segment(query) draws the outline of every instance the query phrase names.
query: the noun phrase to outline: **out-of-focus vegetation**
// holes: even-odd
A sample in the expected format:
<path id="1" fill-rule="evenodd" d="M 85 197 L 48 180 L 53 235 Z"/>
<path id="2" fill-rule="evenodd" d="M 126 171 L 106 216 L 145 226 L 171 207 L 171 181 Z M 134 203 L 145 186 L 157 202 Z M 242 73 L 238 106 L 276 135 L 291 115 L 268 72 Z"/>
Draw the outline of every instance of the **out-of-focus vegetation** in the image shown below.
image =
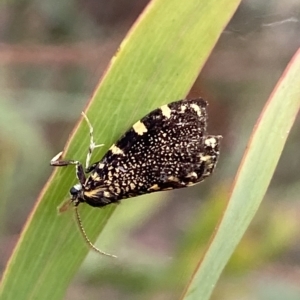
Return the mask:
<path id="1" fill-rule="evenodd" d="M 187 274 L 192 259 L 194 237 L 201 235 L 204 250 L 225 205 L 225 200 L 254 124 L 269 95 L 287 63 L 300 44 L 300 4 L 290 1 L 257 2 L 248 0 L 244 2 L 226 29 L 202 73 L 191 91 L 190 96 L 202 96 L 209 100 L 209 132 L 223 135 L 221 160 L 213 177 L 197 187 L 165 194 L 159 202 L 155 200 L 149 214 L 142 215 L 131 224 L 122 224 L 122 219 L 127 211 L 138 210 L 142 204 L 142 198 L 126 200 L 115 212 L 113 225 L 124 229 L 109 247 L 126 254 L 127 261 L 111 263 L 91 254 L 86 260 L 68 292 L 66 299 L 147 299 L 172 299 L 172 294 L 176 289 L 181 290 L 178 274 Z M 49 159 L 62 149 L 69 134 L 101 75 L 125 35 L 147 1 L 121 1 L 109 2 L 93 1 L 63 1 L 55 3 L 47 1 L 7 2 L 1 4 L 0 49 L 0 151 L 1 175 L 0 222 L 1 254 L 0 268 L 4 269 L 13 247 L 40 190 L 50 174 Z M 213 299 L 299 299 L 300 260 L 299 249 L 299 169 L 300 165 L 299 144 L 299 121 L 297 121 L 291 133 L 272 182 L 260 210 L 224 272 L 214 292 Z M 186 258 L 187 264 L 175 265 L 172 258 L 179 256 Z M 203 202 L 195 201 L 199 189 L 203 194 Z M 193 225 L 196 219 L 202 219 L 202 227 Z M 174 274 L 166 282 L 164 274 Z M 110 234 L 109 223 L 103 236 Z"/>

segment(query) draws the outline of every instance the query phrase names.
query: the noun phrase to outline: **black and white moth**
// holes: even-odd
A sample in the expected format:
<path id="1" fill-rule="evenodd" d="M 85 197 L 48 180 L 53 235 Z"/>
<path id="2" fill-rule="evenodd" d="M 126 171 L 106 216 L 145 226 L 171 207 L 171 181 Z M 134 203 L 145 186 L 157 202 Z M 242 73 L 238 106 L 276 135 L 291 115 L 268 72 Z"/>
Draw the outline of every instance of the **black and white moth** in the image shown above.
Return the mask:
<path id="1" fill-rule="evenodd" d="M 206 110 L 207 102 L 200 98 L 188 100 L 186 99 L 173 102 L 154 110 L 137 122 L 114 144 L 110 148 L 101 160 L 91 165 L 89 163 L 93 150 L 101 145 L 95 145 L 93 138 L 93 128 L 84 114 L 90 128 L 90 142 L 85 171 L 81 162 L 74 160 L 59 160 L 61 152 L 51 160 L 51 166 L 60 166 L 75 165 L 77 178 L 79 182 L 70 189 L 71 199 L 75 207 L 84 202 L 94 207 L 102 207 L 124 199 L 154 192 L 182 188 L 194 185 L 202 181 L 212 173 L 218 161 L 221 135 L 207 135 L 207 114 Z M 79 219 L 79 226 L 83 229 Z"/>

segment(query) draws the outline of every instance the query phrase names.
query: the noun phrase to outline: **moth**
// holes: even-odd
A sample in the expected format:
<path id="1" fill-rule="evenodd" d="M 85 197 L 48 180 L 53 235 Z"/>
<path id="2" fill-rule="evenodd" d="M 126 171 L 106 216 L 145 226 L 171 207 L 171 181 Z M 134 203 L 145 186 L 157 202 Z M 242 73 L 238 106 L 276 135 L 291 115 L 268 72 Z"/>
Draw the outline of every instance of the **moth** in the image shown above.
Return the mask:
<path id="1" fill-rule="evenodd" d="M 101 160 L 90 165 L 91 156 L 95 149 L 102 146 L 95 144 L 93 134 L 93 127 L 84 113 L 83 115 L 89 127 L 90 135 L 90 143 L 85 168 L 78 160 L 60 160 L 61 152 L 51 160 L 50 165 L 59 167 L 73 165 L 76 169 L 76 176 L 79 182 L 70 189 L 71 201 L 77 208 L 80 203 L 86 203 L 94 207 L 103 207 L 112 203 L 120 202 L 120 200 L 154 192 L 188 187 L 201 182 L 206 178 L 211 175 L 215 168 L 219 156 L 221 135 L 207 135 L 207 102 L 201 98 L 180 100 L 162 106 L 154 110 L 138 121 L 114 144 L 110 148 Z M 110 255 L 98 249 L 90 242 L 85 233 L 78 213 L 76 208 L 79 227 L 88 243 L 93 249 L 103 254 Z"/>

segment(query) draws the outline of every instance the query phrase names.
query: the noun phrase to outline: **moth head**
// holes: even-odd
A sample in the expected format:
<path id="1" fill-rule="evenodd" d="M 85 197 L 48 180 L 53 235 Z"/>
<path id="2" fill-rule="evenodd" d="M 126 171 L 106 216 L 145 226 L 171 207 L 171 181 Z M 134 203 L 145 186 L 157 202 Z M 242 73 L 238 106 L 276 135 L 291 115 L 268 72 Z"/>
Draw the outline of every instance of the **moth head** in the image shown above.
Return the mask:
<path id="1" fill-rule="evenodd" d="M 76 183 L 70 190 L 71 200 L 75 206 L 78 206 L 80 202 L 84 202 L 83 197 L 83 189 L 81 184 L 80 183 Z"/>

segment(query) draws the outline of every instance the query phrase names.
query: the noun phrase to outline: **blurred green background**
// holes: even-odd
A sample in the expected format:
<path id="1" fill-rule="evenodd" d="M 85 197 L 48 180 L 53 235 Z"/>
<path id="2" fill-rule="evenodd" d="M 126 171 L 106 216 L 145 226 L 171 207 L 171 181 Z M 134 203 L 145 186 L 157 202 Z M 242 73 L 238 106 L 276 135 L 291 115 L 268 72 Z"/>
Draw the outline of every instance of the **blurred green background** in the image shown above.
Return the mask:
<path id="1" fill-rule="evenodd" d="M 189 97 L 201 96 L 209 101 L 209 134 L 223 134 L 221 157 L 214 176 L 194 188 L 162 193 L 146 200 L 142 197 L 126 200 L 118 208 L 102 235 L 107 241 L 104 249 L 112 253 L 119 252 L 127 259 L 120 261 L 100 258 L 91 252 L 70 286 L 65 299 L 173 299 L 174 291 L 182 289 L 179 276 L 170 276 L 174 274 L 187 274 L 194 249 L 193 236 L 203 236 L 203 252 L 226 204 L 230 188 L 253 127 L 269 95 L 289 60 L 300 45 L 300 2 L 292 0 L 244 1 L 225 30 L 202 72 L 191 91 Z M 144 0 L 86 1 L 11 1 L 0 1 L 0 190 L 0 267 L 2 272 L 40 191 L 50 174 L 49 160 L 62 149 L 74 125 L 85 106 L 106 67 L 125 35 L 148 2 Z M 275 300 L 279 299 L 292 300 L 300 299 L 300 189 L 299 180 L 300 160 L 299 117 L 291 133 L 263 204 L 216 286 L 212 299 Z M 149 208 L 146 215 L 144 211 L 128 221 L 127 211 L 140 210 L 145 204 Z M 203 196 L 200 203 L 196 196 L 200 189 Z M 201 219 L 201 228 L 194 220 Z M 181 257 L 179 265 L 174 257 Z M 97 141 L 101 142 L 101 138 L 95 133 Z M 101 159 L 95 155 L 94 160 Z"/>

